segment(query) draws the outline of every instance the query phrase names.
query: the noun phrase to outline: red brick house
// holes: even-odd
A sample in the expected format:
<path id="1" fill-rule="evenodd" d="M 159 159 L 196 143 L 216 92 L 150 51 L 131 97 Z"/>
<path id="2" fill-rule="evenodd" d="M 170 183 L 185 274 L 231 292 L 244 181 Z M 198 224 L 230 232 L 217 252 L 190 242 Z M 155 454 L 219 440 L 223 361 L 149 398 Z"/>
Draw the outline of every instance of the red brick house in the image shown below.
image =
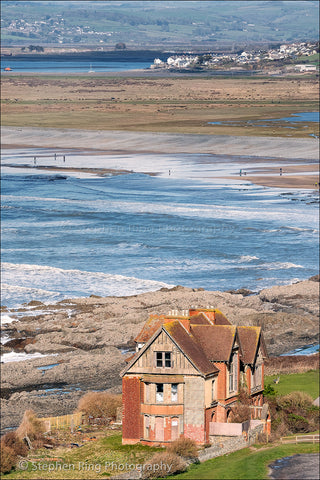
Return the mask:
<path id="1" fill-rule="evenodd" d="M 210 425 L 214 422 L 227 423 L 232 406 L 237 401 L 240 387 L 246 388 L 250 395 L 252 404 L 261 409 L 263 404 L 264 374 L 264 363 L 267 353 L 260 327 L 248 326 L 233 326 L 222 313 L 215 309 L 191 309 L 180 314 L 171 311 L 169 315 L 155 315 L 151 316 L 136 339 L 136 353 L 127 360 L 128 364 L 121 374 L 123 381 L 123 444 L 130 444 L 140 442 L 151 445 L 157 443 L 165 445 L 181 436 L 192 438 L 199 444 L 209 443 Z"/>

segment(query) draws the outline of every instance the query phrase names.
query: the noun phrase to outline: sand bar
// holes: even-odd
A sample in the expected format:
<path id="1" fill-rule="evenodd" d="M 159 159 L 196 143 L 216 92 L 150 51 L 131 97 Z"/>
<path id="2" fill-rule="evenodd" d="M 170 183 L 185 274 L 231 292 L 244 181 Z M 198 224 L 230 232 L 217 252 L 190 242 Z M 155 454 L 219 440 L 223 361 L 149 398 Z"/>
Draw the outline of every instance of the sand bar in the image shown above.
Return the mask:
<path id="1" fill-rule="evenodd" d="M 202 153 L 228 155 L 234 155 L 282 158 L 297 158 L 315 160 L 319 157 L 318 150 L 319 142 L 316 138 L 304 139 L 288 139 L 281 137 L 256 137 L 184 134 L 151 133 L 145 132 L 102 131 L 67 129 L 59 129 L 28 127 L 12 127 L 4 126 L 2 130 L 2 144 L 13 146 L 23 146 L 59 148 L 89 148 L 105 150 L 122 150 L 140 152 L 175 153 Z"/>

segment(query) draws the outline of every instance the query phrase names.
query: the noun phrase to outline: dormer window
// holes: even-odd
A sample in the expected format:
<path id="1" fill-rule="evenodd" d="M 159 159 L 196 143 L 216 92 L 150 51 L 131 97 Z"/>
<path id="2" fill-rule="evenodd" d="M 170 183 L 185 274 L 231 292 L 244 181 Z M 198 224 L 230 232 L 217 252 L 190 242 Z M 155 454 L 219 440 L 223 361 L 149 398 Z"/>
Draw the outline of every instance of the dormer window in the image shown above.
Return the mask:
<path id="1" fill-rule="evenodd" d="M 162 367 L 171 368 L 172 366 L 171 352 L 156 352 L 156 366 L 161 368 Z"/>

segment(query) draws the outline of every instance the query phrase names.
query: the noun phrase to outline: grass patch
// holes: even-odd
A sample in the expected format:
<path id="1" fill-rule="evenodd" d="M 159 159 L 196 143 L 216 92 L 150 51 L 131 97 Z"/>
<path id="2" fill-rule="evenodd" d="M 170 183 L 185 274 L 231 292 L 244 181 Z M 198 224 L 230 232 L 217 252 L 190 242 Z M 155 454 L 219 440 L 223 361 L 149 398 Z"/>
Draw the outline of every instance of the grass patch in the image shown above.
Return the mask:
<path id="1" fill-rule="evenodd" d="M 79 448 L 73 448 L 59 447 L 49 451 L 44 449 L 37 450 L 29 453 L 29 462 L 28 469 L 24 471 L 18 469 L 6 475 L 5 479 L 61 479 L 65 480 L 72 479 L 90 479 L 107 478 L 118 473 L 106 465 L 106 463 L 123 464 L 142 464 L 152 456 L 156 452 L 163 451 L 163 449 L 145 446 L 140 444 L 134 445 L 122 445 L 122 441 L 121 432 L 104 437 L 94 441 L 90 442 Z M 49 471 L 49 465 L 51 465 L 51 471 Z M 62 464 L 67 466 L 63 469 Z"/>
<path id="2" fill-rule="evenodd" d="M 255 450 L 248 448 L 232 453 L 228 455 L 209 460 L 199 465 L 191 465 L 188 471 L 173 477 L 179 479 L 189 479 L 232 480 L 255 480 L 268 478 L 268 464 L 280 458 L 297 454 L 306 453 L 316 453 L 320 450 L 318 445 L 308 444 L 293 445 L 289 444 L 263 449 Z"/>
<path id="3" fill-rule="evenodd" d="M 284 124 L 276 122 L 270 127 L 259 126 L 248 124 L 248 120 L 280 118 L 301 111 L 318 111 L 318 82 L 302 78 L 295 80 L 252 78 L 247 79 L 239 78 L 232 79 L 212 78 L 143 78 L 123 77 L 39 76 L 5 76 L 2 85 L 2 125 L 20 126 L 106 130 L 138 131 L 222 135 L 279 136 L 307 137 L 317 133 L 317 124 L 295 124 L 293 129 L 288 130 Z M 212 121 L 232 122 L 232 124 L 210 125 Z"/>
<path id="4" fill-rule="evenodd" d="M 314 400 L 319 396 L 319 370 L 312 370 L 304 373 L 292 374 L 280 375 L 280 382 L 276 385 L 272 382 L 279 375 L 265 376 L 265 385 L 270 384 L 275 388 L 277 394 L 281 395 L 285 395 L 293 391 L 302 391 L 311 395 Z"/>

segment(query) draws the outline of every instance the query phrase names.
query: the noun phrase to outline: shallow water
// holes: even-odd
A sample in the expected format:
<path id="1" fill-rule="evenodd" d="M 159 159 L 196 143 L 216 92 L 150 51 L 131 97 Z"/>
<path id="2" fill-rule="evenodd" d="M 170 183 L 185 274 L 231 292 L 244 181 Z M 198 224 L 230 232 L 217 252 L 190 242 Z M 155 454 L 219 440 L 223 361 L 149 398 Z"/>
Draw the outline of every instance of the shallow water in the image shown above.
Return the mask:
<path id="1" fill-rule="evenodd" d="M 32 163 L 32 155 L 53 155 L 53 151 L 37 149 L 5 150 L 2 161 L 8 165 L 17 163 L 21 168 L 4 167 L 2 178 L 2 304 L 12 307 L 33 299 L 48 302 L 79 296 L 98 295 L 131 295 L 178 284 L 195 288 L 200 287 L 211 290 L 226 290 L 245 287 L 255 291 L 277 284 L 285 284 L 307 278 L 317 273 L 318 210 L 314 194 L 309 191 L 289 191 L 252 185 L 244 179 L 230 182 L 220 177 L 238 173 L 240 165 L 235 157 L 202 155 L 82 155 L 68 152 L 64 166 L 122 168 L 139 172 L 119 176 L 105 177 L 65 172 L 62 178 L 55 172 L 22 168 Z M 144 175 L 143 171 L 156 171 L 158 176 Z"/>

